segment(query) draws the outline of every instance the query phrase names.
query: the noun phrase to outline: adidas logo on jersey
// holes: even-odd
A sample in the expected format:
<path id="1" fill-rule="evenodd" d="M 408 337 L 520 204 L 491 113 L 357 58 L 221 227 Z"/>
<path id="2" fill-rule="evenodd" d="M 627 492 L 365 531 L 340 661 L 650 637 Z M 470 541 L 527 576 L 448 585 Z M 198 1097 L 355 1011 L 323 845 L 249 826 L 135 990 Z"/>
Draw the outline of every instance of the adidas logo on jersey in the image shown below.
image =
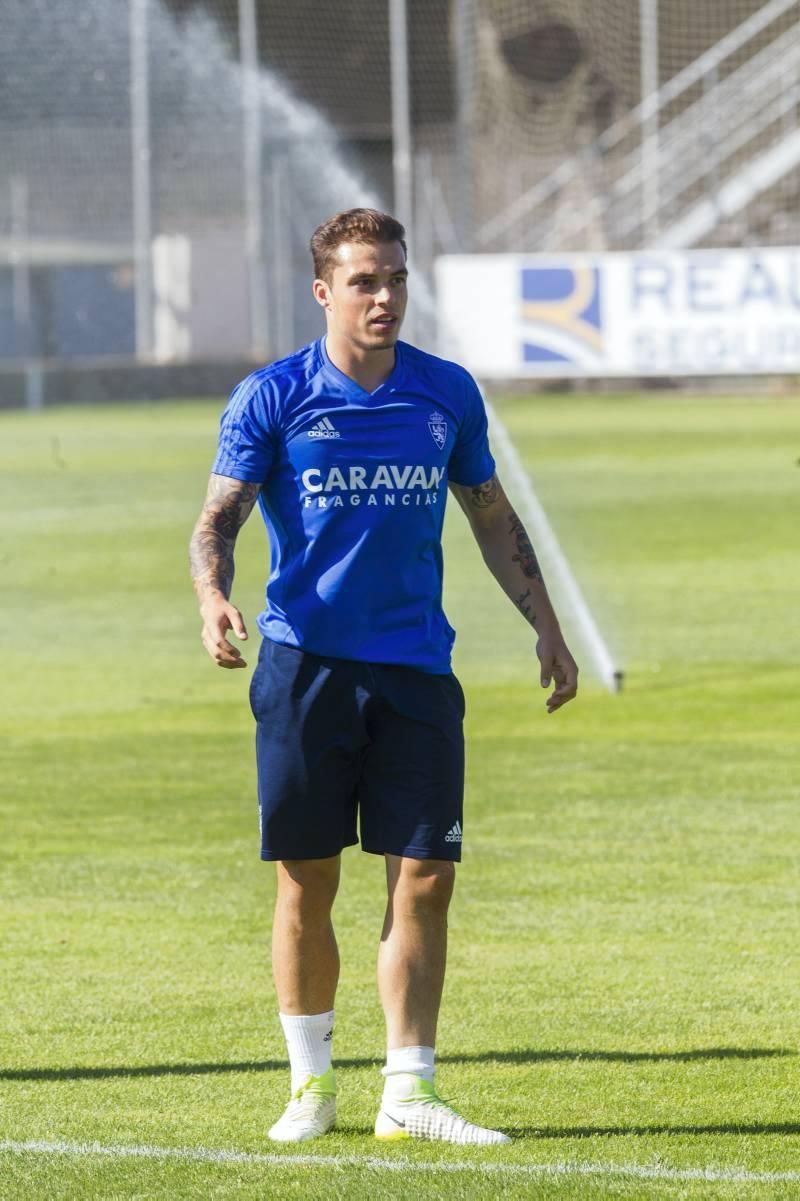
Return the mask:
<path id="1" fill-rule="evenodd" d="M 461 843 L 462 841 L 462 828 L 458 820 L 445 836 L 445 841 L 452 843 L 456 842 Z"/>
<path id="2" fill-rule="evenodd" d="M 325 417 L 313 426 L 307 432 L 309 438 L 337 439 L 341 437 L 340 432 L 336 430 L 329 418 Z"/>

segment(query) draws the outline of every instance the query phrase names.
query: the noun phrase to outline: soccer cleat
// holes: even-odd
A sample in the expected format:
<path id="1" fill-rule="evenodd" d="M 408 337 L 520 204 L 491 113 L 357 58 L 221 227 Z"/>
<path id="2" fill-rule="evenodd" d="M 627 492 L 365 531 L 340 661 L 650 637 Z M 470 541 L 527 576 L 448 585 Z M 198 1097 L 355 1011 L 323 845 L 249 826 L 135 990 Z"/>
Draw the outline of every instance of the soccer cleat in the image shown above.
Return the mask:
<path id="1" fill-rule="evenodd" d="M 483 1145 L 508 1143 L 512 1140 L 502 1132 L 471 1124 L 437 1096 L 433 1084 L 420 1077 L 416 1077 L 414 1090 L 408 1098 L 398 1101 L 384 1096 L 381 1109 L 376 1119 L 375 1136 L 380 1139 L 401 1139 L 414 1138 L 443 1141 L 460 1145 L 475 1144 Z"/>
<path id="2" fill-rule="evenodd" d="M 280 1119 L 269 1130 L 268 1137 L 275 1142 L 302 1142 L 317 1138 L 329 1132 L 335 1124 L 336 1114 L 336 1087 L 334 1070 L 330 1070 L 320 1077 L 312 1077 L 295 1092 Z"/>

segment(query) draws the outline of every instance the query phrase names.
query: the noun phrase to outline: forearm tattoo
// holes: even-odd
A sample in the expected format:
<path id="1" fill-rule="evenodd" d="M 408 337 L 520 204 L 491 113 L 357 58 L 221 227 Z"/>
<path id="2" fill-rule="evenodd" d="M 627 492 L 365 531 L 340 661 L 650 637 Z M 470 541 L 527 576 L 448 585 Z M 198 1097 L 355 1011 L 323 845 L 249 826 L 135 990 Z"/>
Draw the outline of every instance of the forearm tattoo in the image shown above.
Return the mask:
<path id="1" fill-rule="evenodd" d="M 533 604 L 531 590 L 527 589 L 525 592 L 520 594 L 515 602 L 516 605 L 529 624 L 535 625 L 536 619 L 536 614 L 533 608 Z"/>
<path id="2" fill-rule="evenodd" d="M 211 592 L 221 591 L 226 598 L 230 596 L 234 575 L 234 548 L 238 533 L 249 515 L 258 496 L 260 485 L 212 475 L 203 509 L 194 530 L 190 544 L 190 563 L 192 580 L 198 597 L 201 601 Z"/>
<path id="3" fill-rule="evenodd" d="M 488 508 L 496 502 L 499 496 L 499 490 L 497 478 L 493 476 L 492 479 L 477 487 L 471 488 L 471 496 L 472 504 L 477 508 Z"/>
<path id="4" fill-rule="evenodd" d="M 522 522 L 513 510 L 509 518 L 510 526 L 510 533 L 516 544 L 517 553 L 512 556 L 512 561 L 518 562 L 523 573 L 526 577 L 543 583 L 541 571 L 532 545 Z"/>

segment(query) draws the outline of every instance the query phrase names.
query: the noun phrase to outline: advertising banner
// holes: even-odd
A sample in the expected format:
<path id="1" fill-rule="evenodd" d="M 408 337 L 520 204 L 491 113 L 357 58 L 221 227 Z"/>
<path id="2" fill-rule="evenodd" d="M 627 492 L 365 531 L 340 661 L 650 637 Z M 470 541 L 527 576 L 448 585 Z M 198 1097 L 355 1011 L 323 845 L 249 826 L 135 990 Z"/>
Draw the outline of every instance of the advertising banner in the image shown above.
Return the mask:
<path id="1" fill-rule="evenodd" d="M 468 255 L 442 256 L 436 264 L 440 353 L 485 378 L 660 376 L 779 373 L 800 372 L 800 248 L 752 248 L 743 250 L 661 251 L 554 256 Z"/>

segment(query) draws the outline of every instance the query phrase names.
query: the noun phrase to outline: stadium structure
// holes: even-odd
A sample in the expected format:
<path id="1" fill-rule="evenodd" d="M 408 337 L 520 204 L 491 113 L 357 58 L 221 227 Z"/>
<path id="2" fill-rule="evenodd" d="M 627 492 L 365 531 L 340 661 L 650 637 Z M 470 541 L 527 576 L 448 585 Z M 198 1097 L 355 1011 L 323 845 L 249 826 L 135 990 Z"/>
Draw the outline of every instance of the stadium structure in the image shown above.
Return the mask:
<path id="1" fill-rule="evenodd" d="M 11 0 L 5 10 L 0 69 L 0 405 L 44 404 L 50 395 L 117 396 L 223 390 L 249 364 L 278 356 L 318 334 L 317 315 L 308 301 L 308 233 L 325 215 L 366 200 L 393 208 L 409 228 L 417 271 L 433 293 L 438 256 L 768 247 L 798 244 L 800 172 L 800 4 L 795 0 L 720 0 L 700 5 L 681 0 L 404 0 L 258 5 L 252 0 L 95 0 L 51 6 Z M 435 342 L 431 315 L 414 327 L 417 340 Z"/>

